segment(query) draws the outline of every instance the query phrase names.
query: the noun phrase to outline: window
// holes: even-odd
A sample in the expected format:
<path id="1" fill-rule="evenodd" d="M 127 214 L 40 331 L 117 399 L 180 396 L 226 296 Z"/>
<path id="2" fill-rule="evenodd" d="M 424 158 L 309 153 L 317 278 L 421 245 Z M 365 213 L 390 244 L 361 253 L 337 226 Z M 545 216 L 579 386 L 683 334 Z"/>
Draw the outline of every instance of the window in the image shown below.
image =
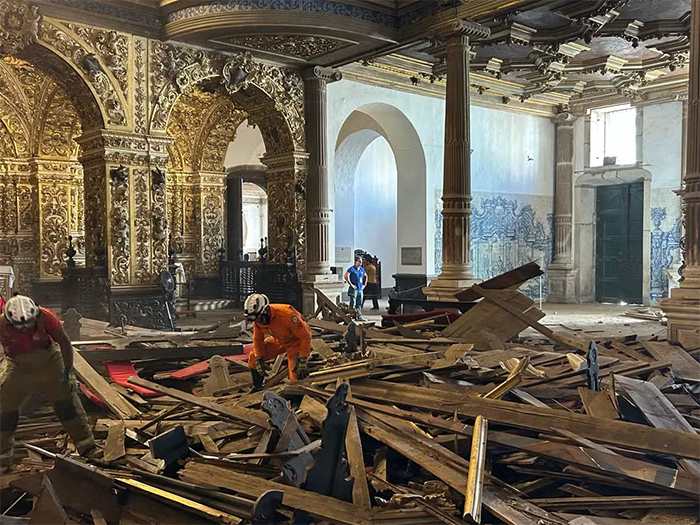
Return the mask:
<path id="1" fill-rule="evenodd" d="M 590 148 L 591 156 L 590 163 L 592 167 L 607 165 L 627 165 L 636 163 L 636 109 L 628 105 L 607 108 L 591 111 L 591 125 Z"/>

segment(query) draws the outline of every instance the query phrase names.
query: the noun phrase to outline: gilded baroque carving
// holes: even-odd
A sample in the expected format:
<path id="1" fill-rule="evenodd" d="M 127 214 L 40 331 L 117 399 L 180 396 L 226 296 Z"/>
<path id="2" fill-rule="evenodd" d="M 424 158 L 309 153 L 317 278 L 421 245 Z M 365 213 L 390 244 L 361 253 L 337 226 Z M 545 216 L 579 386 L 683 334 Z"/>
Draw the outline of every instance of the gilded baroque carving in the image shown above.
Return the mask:
<path id="1" fill-rule="evenodd" d="M 144 168 L 133 169 L 134 216 L 135 238 L 135 247 L 134 274 L 136 282 L 140 284 L 146 284 L 152 282 L 151 261 L 150 253 L 151 249 L 150 241 L 151 239 L 151 224 L 149 178 L 149 170 Z"/>
<path id="2" fill-rule="evenodd" d="M 84 165 L 84 198 L 90 205 L 85 208 L 85 222 L 86 242 L 86 265 L 95 266 L 99 261 L 95 251 L 105 254 L 107 240 L 105 211 L 107 210 L 106 194 L 105 171 L 104 164 L 98 162 L 91 165 Z"/>
<path id="3" fill-rule="evenodd" d="M 63 157 L 70 157 L 74 149 L 73 137 L 80 135 L 80 123 L 76 111 L 68 97 L 56 87 L 50 99 L 50 104 L 36 117 L 43 118 L 39 149 L 41 155 Z"/>
<path id="4" fill-rule="evenodd" d="M 147 79 L 146 75 L 147 49 L 147 40 L 135 36 L 133 45 L 134 47 L 134 126 L 135 132 L 144 134 L 148 132 L 147 125 Z"/>
<path id="5" fill-rule="evenodd" d="M 65 26 L 72 31 L 88 45 L 101 60 L 117 81 L 121 89 L 123 96 L 127 99 L 128 89 L 127 65 L 129 58 L 129 36 L 111 30 L 107 30 L 84 26 L 72 23 L 69 23 Z"/>
<path id="6" fill-rule="evenodd" d="M 2 174 L 0 177 L 0 231 L 6 234 L 13 234 L 17 232 L 17 186 L 16 182 L 10 174 Z"/>
<path id="7" fill-rule="evenodd" d="M 18 0 L 0 0 L 0 51 L 4 54 L 15 54 L 30 44 L 37 41 L 38 34 L 38 29 L 41 18 L 37 7 Z"/>
<path id="8" fill-rule="evenodd" d="M 33 232 L 38 221 L 36 193 L 34 185 L 28 184 L 18 184 L 17 189 L 18 219 L 18 232 Z"/>
<path id="9" fill-rule="evenodd" d="M 106 114 L 108 125 L 123 126 L 127 122 L 125 109 L 119 97 L 117 90 L 112 84 L 108 76 L 105 72 L 99 60 L 82 45 L 58 25 L 42 20 L 40 24 L 40 36 L 42 41 L 66 57 L 79 69 L 84 71 Z"/>
<path id="10" fill-rule="evenodd" d="M 237 36 L 226 39 L 226 43 L 246 48 L 299 58 L 305 60 L 316 58 L 348 46 L 349 42 L 330 38 L 300 35 L 252 35 L 248 36 Z"/>
<path id="11" fill-rule="evenodd" d="M 41 184 L 40 194 L 41 236 L 40 240 L 41 246 L 41 262 L 40 271 L 42 277 L 61 277 L 60 269 L 64 264 L 63 254 L 67 247 L 67 243 L 70 227 L 69 217 L 70 201 L 70 185 L 51 183 L 53 184 Z"/>
<path id="12" fill-rule="evenodd" d="M 112 284 L 128 284 L 130 279 L 130 242 L 129 219 L 129 170 L 123 166 L 110 168 L 111 202 L 111 222 L 110 241 L 112 268 Z"/>
<path id="13" fill-rule="evenodd" d="M 168 223 L 166 209 L 166 173 L 157 168 L 151 172 L 152 183 L 151 187 L 152 197 L 153 239 L 153 275 L 167 268 L 168 262 Z"/>
<path id="14" fill-rule="evenodd" d="M 218 251 L 222 247 L 224 238 L 223 215 L 223 188 L 207 188 L 202 195 L 202 263 L 203 265 L 201 273 L 210 274 L 214 274 L 218 273 Z"/>

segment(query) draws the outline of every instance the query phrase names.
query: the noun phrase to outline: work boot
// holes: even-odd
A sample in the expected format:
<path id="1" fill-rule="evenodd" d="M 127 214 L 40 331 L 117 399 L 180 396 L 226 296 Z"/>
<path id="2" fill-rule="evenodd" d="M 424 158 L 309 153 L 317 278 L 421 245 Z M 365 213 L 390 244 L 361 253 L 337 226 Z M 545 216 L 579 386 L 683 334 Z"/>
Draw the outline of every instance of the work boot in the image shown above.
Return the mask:
<path id="1" fill-rule="evenodd" d="M 89 459 L 98 460 L 103 458 L 104 452 L 102 448 L 93 443 L 92 446 L 88 446 L 78 451 L 80 456 L 85 459 Z"/>
<path id="2" fill-rule="evenodd" d="M 263 389 L 265 384 L 265 377 L 261 374 L 255 369 L 251 369 L 251 374 L 253 385 L 252 389 L 251 389 L 250 393 L 254 393 Z"/>

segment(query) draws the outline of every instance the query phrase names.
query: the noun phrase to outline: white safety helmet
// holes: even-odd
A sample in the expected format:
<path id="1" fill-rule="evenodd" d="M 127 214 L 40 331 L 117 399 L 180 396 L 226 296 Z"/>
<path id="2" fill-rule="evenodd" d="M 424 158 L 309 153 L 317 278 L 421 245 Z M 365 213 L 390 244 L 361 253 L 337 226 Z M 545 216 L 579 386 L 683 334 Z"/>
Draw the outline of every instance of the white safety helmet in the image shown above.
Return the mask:
<path id="1" fill-rule="evenodd" d="M 39 308 L 33 300 L 29 297 L 21 295 L 16 295 L 8 300 L 3 309 L 4 316 L 13 326 L 20 329 L 30 327 L 36 323 L 40 312 Z"/>
<path id="2" fill-rule="evenodd" d="M 244 304 L 244 312 L 247 318 L 252 321 L 255 321 L 270 303 L 270 302 L 267 296 L 263 294 L 254 293 L 247 298 Z"/>

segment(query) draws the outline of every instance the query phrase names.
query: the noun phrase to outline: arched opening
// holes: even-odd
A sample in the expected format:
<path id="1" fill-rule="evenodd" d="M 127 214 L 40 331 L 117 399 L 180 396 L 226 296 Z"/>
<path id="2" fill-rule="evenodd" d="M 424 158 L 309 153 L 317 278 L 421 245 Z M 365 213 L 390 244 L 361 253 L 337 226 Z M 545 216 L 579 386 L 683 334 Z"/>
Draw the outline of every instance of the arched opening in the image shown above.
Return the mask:
<path id="1" fill-rule="evenodd" d="M 373 254 L 382 262 L 383 286 L 390 287 L 392 274 L 425 274 L 427 266 L 426 181 L 426 165 L 424 151 L 416 130 L 406 116 L 398 109 L 387 104 L 375 103 L 362 106 L 351 113 L 343 124 L 336 142 L 333 172 L 336 263 L 339 267 L 351 264 L 354 250 L 361 249 Z"/>
<path id="2" fill-rule="evenodd" d="M 243 244 L 243 260 L 256 260 L 260 246 L 260 240 L 267 238 L 267 211 L 268 201 L 266 191 L 257 184 L 250 182 L 244 182 L 242 188 Z"/>
<path id="3" fill-rule="evenodd" d="M 14 55 L 3 56 L 0 62 L 0 78 L 3 88 L 0 94 L 0 230 L 0 283 L 0 295 L 9 293 L 9 279 L 3 275 L 14 273 L 13 291 L 32 294 L 46 305 L 58 305 L 57 291 L 62 277 L 61 270 L 66 266 L 69 237 L 73 239 L 74 261 L 79 267 L 85 262 L 86 214 L 83 166 L 79 160 L 79 148 L 75 140 L 86 130 L 103 128 L 104 124 L 101 108 L 86 83 L 71 65 L 42 45 L 33 43 Z"/>

